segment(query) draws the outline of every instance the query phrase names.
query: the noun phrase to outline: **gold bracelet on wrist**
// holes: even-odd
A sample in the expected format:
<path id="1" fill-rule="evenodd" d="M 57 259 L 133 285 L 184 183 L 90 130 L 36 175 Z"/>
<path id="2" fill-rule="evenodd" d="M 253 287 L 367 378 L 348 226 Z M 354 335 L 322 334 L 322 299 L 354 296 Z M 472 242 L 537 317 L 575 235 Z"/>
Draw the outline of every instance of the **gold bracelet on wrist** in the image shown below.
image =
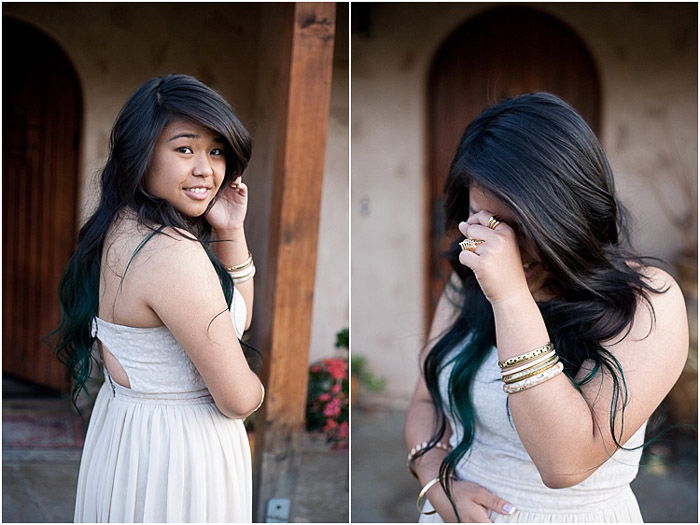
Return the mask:
<path id="1" fill-rule="evenodd" d="M 235 272 L 247 268 L 253 264 L 253 261 L 252 254 L 249 252 L 248 258 L 242 263 L 238 265 L 230 266 L 225 266 L 227 272 Z"/>
<path id="2" fill-rule="evenodd" d="M 521 362 L 531 360 L 539 356 L 544 353 L 553 349 L 553 346 L 551 342 L 549 342 L 544 345 L 524 354 L 519 355 L 508 359 L 503 361 L 498 362 L 499 367 L 502 369 L 509 367 Z"/>
<path id="3" fill-rule="evenodd" d="M 546 352 L 531 361 L 518 366 L 502 370 L 501 372 L 502 378 L 525 370 L 531 369 L 535 366 L 540 364 L 545 361 L 549 360 L 554 354 L 554 350 Z"/>
<path id="4" fill-rule="evenodd" d="M 558 355 L 551 359 L 542 365 L 543 366 L 536 367 L 532 370 L 527 370 L 521 373 L 515 375 L 516 377 L 503 378 L 503 382 L 506 384 L 513 384 L 537 375 L 555 366 L 559 361 Z"/>
<path id="5" fill-rule="evenodd" d="M 503 389 L 506 393 L 511 394 L 523 391 L 548 381 L 549 380 L 563 372 L 563 363 L 558 362 L 551 368 L 540 373 L 535 376 L 518 382 L 513 384 L 504 384 Z"/>
<path id="6" fill-rule="evenodd" d="M 438 476 L 429 481 L 421 490 L 417 498 L 416 503 L 418 510 L 421 514 L 429 515 L 434 514 L 438 511 L 434 510 L 427 512 L 423 512 L 423 506 L 429 490 L 436 484 L 440 482 L 440 477 Z"/>
<path id="7" fill-rule="evenodd" d="M 256 268 L 254 265 L 249 268 L 245 270 L 242 270 L 238 272 L 229 272 L 229 276 L 230 275 L 235 284 L 240 284 L 249 280 L 253 278 L 256 273 Z"/>

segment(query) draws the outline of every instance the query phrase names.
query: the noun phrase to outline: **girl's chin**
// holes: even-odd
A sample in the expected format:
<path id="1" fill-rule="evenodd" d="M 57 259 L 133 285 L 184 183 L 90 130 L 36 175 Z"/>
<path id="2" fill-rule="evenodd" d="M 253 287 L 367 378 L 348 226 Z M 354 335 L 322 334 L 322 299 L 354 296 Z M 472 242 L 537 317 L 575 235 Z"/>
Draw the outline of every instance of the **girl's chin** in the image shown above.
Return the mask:
<path id="1" fill-rule="evenodd" d="M 193 205 L 185 206 L 174 206 L 183 216 L 193 219 L 203 216 L 206 212 L 208 207 L 208 201 L 198 206 L 191 206 Z"/>

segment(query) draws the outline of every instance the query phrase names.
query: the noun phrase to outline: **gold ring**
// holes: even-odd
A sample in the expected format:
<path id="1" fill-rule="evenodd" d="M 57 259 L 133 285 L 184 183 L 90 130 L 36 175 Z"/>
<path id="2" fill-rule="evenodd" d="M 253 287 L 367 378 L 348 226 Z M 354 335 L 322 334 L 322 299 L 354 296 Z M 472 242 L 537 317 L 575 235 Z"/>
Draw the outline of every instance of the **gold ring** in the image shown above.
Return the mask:
<path id="1" fill-rule="evenodd" d="M 238 188 L 238 183 L 232 182 L 231 184 L 230 182 L 230 187 L 234 189 Z"/>
<path id="2" fill-rule="evenodd" d="M 488 221 L 486 226 L 494 231 L 501 222 L 496 216 L 491 216 Z"/>
<path id="3" fill-rule="evenodd" d="M 462 241 L 459 244 L 463 251 L 468 251 L 475 252 L 477 246 L 485 242 L 484 240 L 472 238 L 467 238 Z"/>

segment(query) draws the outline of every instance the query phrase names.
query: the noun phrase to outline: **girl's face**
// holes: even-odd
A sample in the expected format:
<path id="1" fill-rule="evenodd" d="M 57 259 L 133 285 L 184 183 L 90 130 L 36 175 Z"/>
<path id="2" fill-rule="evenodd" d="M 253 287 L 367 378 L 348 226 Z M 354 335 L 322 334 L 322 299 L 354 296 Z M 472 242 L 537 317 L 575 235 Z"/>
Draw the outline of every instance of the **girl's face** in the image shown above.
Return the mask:
<path id="1" fill-rule="evenodd" d="M 203 214 L 221 186 L 226 171 L 225 150 L 225 141 L 219 134 L 191 120 L 178 118 L 166 125 L 156 143 L 150 166 L 144 181 L 145 189 L 154 196 L 164 199 L 180 212 L 189 217 L 196 217 Z"/>
<path id="2" fill-rule="evenodd" d="M 540 301 L 550 298 L 551 294 L 546 291 L 544 287 L 547 277 L 547 272 L 543 267 L 535 246 L 530 239 L 525 237 L 523 230 L 516 220 L 511 210 L 490 192 L 474 184 L 470 184 L 469 191 L 469 214 L 472 215 L 480 211 L 485 210 L 507 223 L 515 232 L 520 251 L 521 260 L 529 289 L 535 299 Z"/>

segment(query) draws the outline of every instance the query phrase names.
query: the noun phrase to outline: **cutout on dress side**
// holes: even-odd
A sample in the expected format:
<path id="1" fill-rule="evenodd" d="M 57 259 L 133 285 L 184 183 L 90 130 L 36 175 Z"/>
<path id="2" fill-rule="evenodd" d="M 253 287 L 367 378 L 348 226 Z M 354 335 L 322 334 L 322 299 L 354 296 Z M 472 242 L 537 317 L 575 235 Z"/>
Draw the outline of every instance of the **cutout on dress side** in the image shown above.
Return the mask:
<path id="1" fill-rule="evenodd" d="M 131 388 L 128 375 L 123 367 L 118 360 L 100 340 L 99 342 L 99 347 L 101 352 L 102 360 L 109 374 L 116 383 L 125 388 Z"/>

